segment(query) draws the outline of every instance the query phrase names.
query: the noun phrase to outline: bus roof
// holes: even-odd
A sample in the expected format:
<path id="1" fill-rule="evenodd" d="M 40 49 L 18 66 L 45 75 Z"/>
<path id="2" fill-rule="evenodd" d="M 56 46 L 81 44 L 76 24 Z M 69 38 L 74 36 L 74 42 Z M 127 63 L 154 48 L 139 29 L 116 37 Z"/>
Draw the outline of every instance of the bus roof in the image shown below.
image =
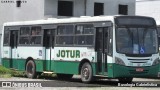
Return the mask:
<path id="1" fill-rule="evenodd" d="M 84 22 L 88 22 L 103 21 L 110 21 L 114 22 L 114 16 L 96 16 L 92 17 L 88 16 L 82 16 L 84 17 L 79 17 L 67 18 L 57 19 L 55 18 L 51 19 L 51 18 L 47 20 L 40 20 L 26 21 L 14 22 L 10 22 L 4 23 L 4 26 L 9 26 L 24 25 L 29 25 L 44 24 L 52 24 L 67 23 L 74 23 L 78 22 L 76 23 Z"/>

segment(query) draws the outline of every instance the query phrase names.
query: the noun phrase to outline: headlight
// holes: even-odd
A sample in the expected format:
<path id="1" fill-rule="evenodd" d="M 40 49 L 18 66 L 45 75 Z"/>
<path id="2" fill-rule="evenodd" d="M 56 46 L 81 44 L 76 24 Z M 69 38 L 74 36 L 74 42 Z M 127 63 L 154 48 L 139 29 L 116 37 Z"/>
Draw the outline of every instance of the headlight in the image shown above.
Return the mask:
<path id="1" fill-rule="evenodd" d="M 125 63 L 123 62 L 124 61 L 119 58 L 115 57 L 115 63 L 120 65 L 124 65 L 125 67 Z"/>
<path id="2" fill-rule="evenodd" d="M 160 63 L 160 62 L 159 58 L 156 58 L 153 63 L 152 65 L 156 65 Z"/>

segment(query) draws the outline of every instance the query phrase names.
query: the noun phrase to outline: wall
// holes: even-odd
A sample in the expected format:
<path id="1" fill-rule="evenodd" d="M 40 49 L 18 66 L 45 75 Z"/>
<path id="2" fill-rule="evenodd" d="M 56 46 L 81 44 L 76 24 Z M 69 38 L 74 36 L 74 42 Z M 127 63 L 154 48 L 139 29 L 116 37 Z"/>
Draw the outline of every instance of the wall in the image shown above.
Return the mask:
<path id="1" fill-rule="evenodd" d="M 1 32 L 2 26 L 4 22 L 15 21 L 33 20 L 39 19 L 43 18 L 44 14 L 44 3 L 43 5 L 44 1 L 42 0 L 21 0 L 23 1 L 27 1 L 26 3 L 22 3 L 21 6 L 22 7 L 16 7 L 16 0 L 11 0 L 10 1 L 14 1 L 14 3 L 4 3 L 0 2 L 0 34 Z M 9 1 L 9 0 L 2 0 L 5 1 Z"/>
<path id="2" fill-rule="evenodd" d="M 1 34 L 3 23 L 7 22 L 16 21 L 32 20 L 41 19 L 44 17 L 44 0 L 20 0 L 23 1 L 27 1 L 26 3 L 22 3 L 21 6 L 22 7 L 16 7 L 16 0 L 0 0 L 0 40 L 1 38 Z M 13 2 L 9 2 L 7 3 L 2 1 L 11 1 Z M 0 59 L 1 57 L 1 52 L 0 53 Z M 1 63 L 1 58 L 0 60 L 0 65 Z M 1 39 L 0 42 L 1 44 Z M 0 49 L 1 50 L 1 47 Z"/>
<path id="3" fill-rule="evenodd" d="M 120 4 L 124 5 L 128 5 L 128 15 L 135 15 L 135 0 L 88 0 L 87 5 L 87 15 L 89 16 L 93 16 L 94 14 L 94 2 L 97 2 L 104 3 L 104 14 L 107 15 L 118 15 L 118 5 Z"/>
<path id="4" fill-rule="evenodd" d="M 57 11 L 58 13 L 57 9 L 58 5 L 58 0 L 50 0 L 45 0 L 45 5 L 44 9 L 45 11 L 44 10 L 45 14 L 44 12 L 45 18 L 49 17 L 47 18 L 56 17 L 57 17 Z M 73 1 L 73 5 L 74 3 L 73 8 L 73 16 L 76 17 L 82 16 L 85 15 L 84 10 L 85 6 L 84 5 L 84 1 L 86 0 L 59 0 L 60 1 Z"/>
<path id="5" fill-rule="evenodd" d="M 73 1 L 74 3 L 74 11 L 73 15 L 74 17 L 85 16 L 85 15 L 88 16 L 94 16 L 94 3 L 97 2 L 104 3 L 104 14 L 107 15 L 118 15 L 118 5 L 120 4 L 124 5 L 128 5 L 128 15 L 135 15 L 135 0 L 62 0 L 60 1 Z M 44 8 L 45 16 L 46 18 L 57 17 L 57 10 L 58 4 L 58 0 L 45 0 L 45 8 L 44 6 L 45 10 Z M 85 1 L 86 1 L 86 7 L 85 6 Z M 86 10 L 85 12 L 85 7 L 86 9 Z"/>

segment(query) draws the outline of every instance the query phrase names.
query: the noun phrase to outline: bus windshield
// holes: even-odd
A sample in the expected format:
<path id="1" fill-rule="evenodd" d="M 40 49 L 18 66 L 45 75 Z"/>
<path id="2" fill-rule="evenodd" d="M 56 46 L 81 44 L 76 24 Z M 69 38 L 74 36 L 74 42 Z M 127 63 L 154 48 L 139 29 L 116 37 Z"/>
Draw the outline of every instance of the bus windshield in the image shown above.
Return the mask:
<path id="1" fill-rule="evenodd" d="M 126 28 L 122 27 L 124 28 L 117 28 L 116 31 L 116 46 L 117 52 L 125 54 L 153 54 L 158 52 L 158 45 L 157 41 L 158 42 L 156 29 L 152 28 L 138 28 L 132 27 L 128 28 L 124 27 Z"/>

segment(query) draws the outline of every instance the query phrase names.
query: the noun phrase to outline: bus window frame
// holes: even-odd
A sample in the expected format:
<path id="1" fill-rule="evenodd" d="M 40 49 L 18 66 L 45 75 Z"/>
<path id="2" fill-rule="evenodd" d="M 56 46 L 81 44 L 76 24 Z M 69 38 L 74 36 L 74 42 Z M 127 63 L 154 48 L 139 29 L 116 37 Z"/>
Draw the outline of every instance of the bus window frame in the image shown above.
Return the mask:
<path id="1" fill-rule="evenodd" d="M 30 32 L 30 36 L 29 41 L 30 46 L 42 46 L 43 44 L 43 39 L 44 29 L 43 31 L 42 26 L 31 26 Z M 40 44 L 32 44 L 31 41 L 32 37 L 41 37 Z M 37 35 L 32 35 L 32 28 L 38 28 L 36 27 L 40 27 L 41 34 Z"/>
<path id="2" fill-rule="evenodd" d="M 75 33 L 75 24 L 73 23 L 69 23 L 67 24 L 58 24 L 56 29 L 54 30 L 56 30 L 55 33 L 55 42 L 54 43 L 55 47 L 65 47 L 63 46 L 68 47 L 73 47 L 74 45 L 75 37 L 74 39 Z M 59 36 L 73 36 L 73 44 L 57 44 L 57 40 Z M 73 30 L 72 34 L 58 34 L 58 30 L 59 26 L 66 26 L 67 25 L 73 25 Z"/>
<path id="3" fill-rule="evenodd" d="M 10 46 L 10 30 L 9 29 L 5 30 L 4 28 L 3 37 L 3 46 Z M 8 31 L 8 39 L 7 44 L 4 44 L 4 40 L 5 42 L 4 38 L 5 40 L 5 34 L 6 36 L 5 32 Z"/>
<path id="4" fill-rule="evenodd" d="M 158 45 L 160 48 L 160 25 L 157 25 L 157 29 L 158 35 L 157 34 L 158 38 Z"/>
<path id="5" fill-rule="evenodd" d="M 17 47 L 19 44 L 19 34 L 20 26 L 18 25 L 16 26 L 4 26 L 3 37 L 3 46 L 10 46 L 10 39 L 11 31 L 16 31 L 14 30 L 18 31 L 18 40 Z M 4 33 L 5 31 L 9 31 L 9 40 L 7 45 L 4 44 Z"/>
<path id="6" fill-rule="evenodd" d="M 38 24 L 34 25 L 30 26 L 32 25 L 26 25 L 20 26 L 20 28 L 27 27 L 29 27 L 29 33 L 28 37 L 29 39 L 29 43 L 27 44 L 20 44 L 20 37 L 24 37 L 23 36 L 23 35 L 20 34 L 21 30 L 22 29 L 19 29 L 19 33 L 18 36 L 19 34 L 18 41 L 18 46 L 30 46 L 28 47 L 33 46 L 42 46 L 43 45 L 42 41 L 43 43 L 43 32 L 44 34 L 42 27 L 42 25 L 39 25 Z M 32 38 L 31 31 L 32 31 L 31 28 L 34 27 L 41 27 L 41 44 L 31 44 L 31 36 Z M 25 37 L 25 34 L 24 36 Z"/>
<path id="7" fill-rule="evenodd" d="M 29 26 L 21 26 L 19 30 L 18 45 L 19 46 L 30 46 L 30 39 L 31 27 Z M 21 35 L 21 28 L 29 28 L 29 35 Z M 28 37 L 28 44 L 21 44 L 20 41 L 21 36 L 22 37 Z"/>
<path id="8" fill-rule="evenodd" d="M 55 33 L 55 42 L 54 47 L 90 47 L 94 48 L 95 44 L 95 35 L 96 31 L 95 33 L 96 30 L 94 26 L 94 22 L 83 22 L 85 23 L 82 22 L 80 23 L 65 23 L 67 24 L 63 23 L 64 24 L 58 24 L 56 29 L 54 30 L 56 30 Z M 77 24 L 78 25 L 86 25 L 87 24 L 92 24 L 93 26 L 93 31 L 94 29 L 93 36 L 93 44 L 91 45 L 76 45 L 75 42 L 75 38 L 76 34 L 75 33 Z M 57 35 L 58 37 L 57 33 L 58 35 L 58 26 L 62 26 L 60 25 L 74 25 L 73 31 L 74 29 L 73 34 L 73 44 L 71 45 L 63 44 L 65 45 L 61 44 L 57 44 L 56 39 L 57 41 Z M 70 33 L 70 35 L 71 35 L 71 34 Z"/>
<path id="9" fill-rule="evenodd" d="M 89 45 L 85 44 L 78 44 L 75 42 L 74 42 L 74 46 L 80 46 L 93 47 L 95 46 L 95 41 L 96 31 L 95 33 L 96 29 L 94 26 L 93 22 L 91 23 L 80 23 L 76 24 L 75 29 L 75 40 L 76 42 L 76 36 L 93 36 L 93 43 L 91 45 L 87 44 Z M 82 25 L 92 25 L 93 27 L 92 26 L 93 30 L 93 33 L 89 34 L 88 33 L 86 34 L 87 33 L 76 34 L 78 24 L 79 26 Z"/>
<path id="10" fill-rule="evenodd" d="M 126 28 L 130 27 L 139 28 L 151 28 L 156 29 L 157 34 L 159 33 L 158 32 L 157 28 L 153 26 L 151 27 L 145 26 L 141 26 L 141 27 L 138 25 L 134 25 L 136 26 L 130 25 L 132 26 L 115 26 L 115 42 L 117 42 L 117 34 L 116 36 L 117 32 L 117 29 L 120 28 Z M 134 57 L 138 56 L 139 57 L 147 57 L 152 55 L 153 54 L 159 53 L 157 52 L 149 54 L 134 54 L 122 53 L 118 51 L 117 50 L 117 43 L 115 44 L 116 46 L 116 52 L 119 53 L 127 55 L 125 56 L 130 56 Z M 157 40 L 158 39 L 158 35 L 157 36 Z M 156 50 L 159 51 L 159 50 L 160 49 Z M 159 46 L 159 41 L 158 44 Z"/>

